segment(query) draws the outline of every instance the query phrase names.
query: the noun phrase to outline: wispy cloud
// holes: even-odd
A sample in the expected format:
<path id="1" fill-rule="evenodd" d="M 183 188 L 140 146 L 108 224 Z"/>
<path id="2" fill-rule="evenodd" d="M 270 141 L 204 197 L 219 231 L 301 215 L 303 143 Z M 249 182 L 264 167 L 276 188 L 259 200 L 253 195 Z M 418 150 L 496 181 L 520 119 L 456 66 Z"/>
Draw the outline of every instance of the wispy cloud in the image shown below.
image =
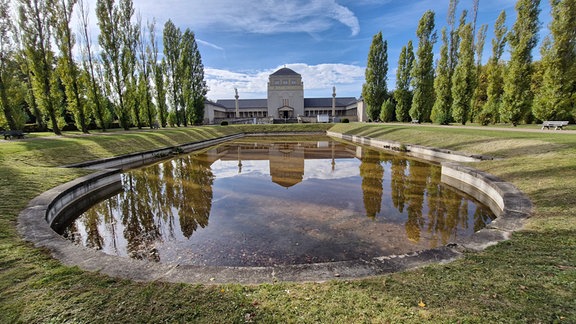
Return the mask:
<path id="1" fill-rule="evenodd" d="M 199 39 L 196 39 L 197 43 L 205 46 L 210 47 L 217 50 L 224 51 L 225 51 L 224 48 L 221 47 L 212 43 Z"/>
<path id="2" fill-rule="evenodd" d="M 334 0 L 266 0 L 262 1 L 242 0 L 213 0 L 209 2 L 199 1 L 186 2 L 174 0 L 157 1 L 153 0 L 142 0 L 137 3 L 144 11 L 157 13 L 161 16 L 168 15 L 161 20 L 173 19 L 177 25 L 193 25 L 194 28 L 218 26 L 219 28 L 226 27 L 230 30 L 264 34 L 292 32 L 299 32 L 312 33 L 325 31 L 333 27 L 335 23 L 343 24 L 350 29 L 353 36 L 359 34 L 360 26 L 358 19 L 350 9 L 339 4 Z"/>

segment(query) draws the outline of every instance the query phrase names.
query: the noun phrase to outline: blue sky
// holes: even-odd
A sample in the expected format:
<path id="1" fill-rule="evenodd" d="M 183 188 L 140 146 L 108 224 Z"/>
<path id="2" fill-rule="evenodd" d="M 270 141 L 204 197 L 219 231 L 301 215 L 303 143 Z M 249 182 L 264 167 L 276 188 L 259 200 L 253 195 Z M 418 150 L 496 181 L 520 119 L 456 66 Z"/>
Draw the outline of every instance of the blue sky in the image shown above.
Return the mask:
<path id="1" fill-rule="evenodd" d="M 330 97 L 334 85 L 339 96 L 360 97 L 367 57 L 373 35 L 381 30 L 388 43 L 388 88 L 394 89 L 397 60 L 401 49 L 411 38 L 417 47 L 415 32 L 419 19 L 427 9 L 435 11 L 437 34 L 445 26 L 449 0 L 263 0 L 259 1 L 249 0 L 134 0 L 135 7 L 145 20 L 156 17 L 160 38 L 163 25 L 169 18 L 183 30 L 188 27 L 195 32 L 205 68 L 205 78 L 210 88 L 208 99 L 231 99 L 234 95 L 234 88 L 238 88 L 240 98 L 265 98 L 268 75 L 284 65 L 303 75 L 305 97 Z M 507 25 L 511 27 L 517 17 L 514 8 L 516 0 L 480 0 L 478 20 L 478 26 L 485 24 L 489 25 L 483 61 L 490 57 L 494 22 L 502 10 L 507 11 Z M 547 26 L 550 19 L 548 0 L 541 0 L 541 40 L 547 32 Z M 472 10 L 472 0 L 460 0 L 457 15 L 464 9 Z M 435 47 L 435 61 L 441 45 L 439 39 Z M 539 48 L 532 53 L 539 58 Z M 90 7 L 95 8 L 95 0 L 91 0 Z"/>

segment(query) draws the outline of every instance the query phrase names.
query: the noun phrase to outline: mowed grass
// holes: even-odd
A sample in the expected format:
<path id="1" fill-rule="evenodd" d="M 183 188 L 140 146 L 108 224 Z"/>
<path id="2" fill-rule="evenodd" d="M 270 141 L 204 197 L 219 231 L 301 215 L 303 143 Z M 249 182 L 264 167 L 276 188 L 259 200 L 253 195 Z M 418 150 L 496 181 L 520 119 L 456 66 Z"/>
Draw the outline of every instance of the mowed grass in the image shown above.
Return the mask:
<path id="1" fill-rule="evenodd" d="M 324 323 L 443 322 L 576 322 L 576 172 L 576 135 L 560 132 L 513 132 L 502 130 L 400 125 L 339 124 L 335 125 L 297 125 L 202 127 L 86 135 L 70 134 L 60 137 L 35 135 L 26 140 L 0 143 L 0 323 L 24 322 L 29 323 L 110 323 L 176 322 L 231 323 L 255 322 Z M 112 278 L 62 265 L 43 250 L 38 249 L 20 239 L 16 230 L 17 215 L 33 197 L 48 189 L 86 173 L 82 170 L 59 168 L 63 165 L 243 132 L 304 131 L 324 130 L 330 126 L 333 131 L 494 156 L 499 159 L 473 165 L 513 183 L 532 199 L 536 209 L 526 229 L 513 235 L 512 239 L 492 247 L 481 253 L 467 253 L 465 258 L 448 264 L 430 266 L 412 271 L 358 280 L 338 280 L 322 283 L 278 283 L 252 286 L 232 285 L 191 285 L 156 282 L 141 283 Z"/>

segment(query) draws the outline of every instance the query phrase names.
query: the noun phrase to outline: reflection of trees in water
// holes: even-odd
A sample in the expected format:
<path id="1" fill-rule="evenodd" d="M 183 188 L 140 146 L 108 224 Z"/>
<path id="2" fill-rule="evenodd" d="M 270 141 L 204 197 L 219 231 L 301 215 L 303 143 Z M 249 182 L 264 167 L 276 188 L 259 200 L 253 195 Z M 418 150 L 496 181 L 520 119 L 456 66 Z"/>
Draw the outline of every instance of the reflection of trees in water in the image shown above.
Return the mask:
<path id="1" fill-rule="evenodd" d="M 99 232 L 98 226 L 100 225 L 100 216 L 95 209 L 91 209 L 86 212 L 86 215 L 84 224 L 87 233 L 87 237 L 86 246 L 94 249 L 101 250 L 103 245 L 103 239 Z"/>
<path id="2" fill-rule="evenodd" d="M 418 161 L 410 161 L 408 168 L 409 172 L 405 189 L 405 195 L 408 217 L 405 227 L 408 239 L 417 242 L 420 238 L 420 232 L 425 224 L 425 220 L 422 215 L 422 212 L 425 192 L 430 173 L 430 166 Z"/>
<path id="3" fill-rule="evenodd" d="M 214 177 L 210 167 L 210 162 L 208 162 L 204 154 L 194 159 L 191 155 L 178 160 L 174 176 L 175 182 L 180 184 L 175 196 L 173 204 L 179 211 L 179 218 L 181 230 L 185 237 L 188 239 L 199 226 L 203 228 L 208 225 L 208 220 L 211 208 L 213 195 L 212 186 Z"/>
<path id="4" fill-rule="evenodd" d="M 129 255 L 133 258 L 154 260 L 158 261 L 159 257 L 154 247 L 155 240 L 160 237 L 160 232 L 155 222 L 152 210 L 151 199 L 147 174 L 141 170 L 136 170 L 125 175 L 124 190 L 120 205 L 122 220 L 124 227 L 124 236 L 127 241 L 127 248 Z"/>
<path id="5" fill-rule="evenodd" d="M 211 208 L 213 176 L 209 162 L 204 159 L 189 156 L 125 173 L 122 178 L 123 184 L 123 191 L 117 195 L 93 206 L 79 218 L 86 231 L 85 245 L 97 249 L 102 249 L 104 245 L 104 235 L 99 228 L 103 223 L 110 240 L 110 248 L 117 252 L 117 224 L 122 224 L 124 228 L 122 235 L 126 241 L 127 254 L 132 258 L 159 261 L 159 256 L 154 244 L 160 239 L 175 238 L 174 219 L 178 215 L 181 233 L 188 239 L 197 228 L 207 226 Z M 67 230 L 67 236 L 72 240 L 81 241 L 78 229 L 75 221 Z"/>
<path id="6" fill-rule="evenodd" d="M 418 161 L 408 161 L 398 157 L 393 157 L 391 164 L 391 196 L 394 206 L 402 214 L 406 207 L 407 219 L 405 226 L 407 237 L 414 242 L 419 241 L 424 230 L 428 233 L 431 247 L 447 244 L 458 235 L 458 231 L 467 231 L 469 226 L 468 221 L 470 217 L 468 213 L 470 201 L 453 190 L 449 189 L 441 183 L 441 168 Z M 478 231 L 491 221 L 493 216 L 486 208 L 477 206 L 474 215 L 474 231 Z M 428 211 L 427 215 L 423 215 L 425 203 Z"/>
<path id="7" fill-rule="evenodd" d="M 154 245 L 160 240 L 172 240 L 181 234 L 189 239 L 197 229 L 207 227 L 212 204 L 214 176 L 206 154 L 179 157 L 180 158 L 123 174 L 123 192 L 94 206 L 67 230 L 70 239 L 95 249 L 113 249 L 117 254 L 124 241 L 127 246 L 127 254 L 134 258 L 160 261 Z M 480 229 L 494 217 L 484 207 L 477 207 L 472 217 L 468 213 L 470 201 L 441 184 L 441 171 L 439 167 L 416 161 L 408 161 L 399 156 L 391 156 L 372 150 L 365 150 L 359 168 L 362 179 L 363 201 L 367 216 L 375 219 L 381 212 L 383 197 L 383 183 L 386 165 L 390 167 L 391 200 L 395 208 L 408 217 L 404 225 L 407 237 L 414 242 L 419 242 L 423 234 L 428 236 L 432 247 L 445 244 L 456 237 L 460 231 L 465 231 L 473 225 L 475 232 Z M 83 227 L 87 237 L 81 237 L 80 231 Z"/>
<path id="8" fill-rule="evenodd" d="M 441 184 L 441 168 L 432 168 L 427 188 L 428 204 L 428 227 L 427 231 L 431 234 L 432 246 L 444 245 L 448 243 L 452 237 L 456 237 L 458 228 L 465 230 L 468 228 L 468 200 L 463 198 L 453 190 L 450 190 Z"/>
<path id="9" fill-rule="evenodd" d="M 397 156 L 392 157 L 391 170 L 391 196 L 394 207 L 398 209 L 400 213 L 403 213 L 405 200 L 405 194 L 406 172 L 407 160 Z"/>
<path id="10" fill-rule="evenodd" d="M 374 219 L 381 209 L 383 190 L 382 181 L 383 183 L 384 169 L 380 162 L 380 153 L 373 150 L 364 150 L 359 169 L 362 182 L 363 200 L 367 216 Z"/>

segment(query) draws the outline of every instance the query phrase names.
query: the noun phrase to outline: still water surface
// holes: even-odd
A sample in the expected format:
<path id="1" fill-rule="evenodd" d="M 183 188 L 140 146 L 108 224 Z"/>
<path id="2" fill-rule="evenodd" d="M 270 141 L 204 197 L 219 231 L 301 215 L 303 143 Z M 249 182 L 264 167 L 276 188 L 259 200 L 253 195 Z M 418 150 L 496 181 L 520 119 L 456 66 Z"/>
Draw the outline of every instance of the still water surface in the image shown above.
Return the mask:
<path id="1" fill-rule="evenodd" d="M 301 140 L 278 142 L 262 139 L 238 140 L 163 162 L 127 172 L 122 175 L 123 190 L 94 206 L 75 220 L 63 233 L 69 240 L 110 254 L 167 263 L 195 265 L 242 266 L 262 266 L 351 260 L 411 252 L 444 245 L 458 237 L 468 236 L 482 228 L 495 217 L 488 208 L 441 183 L 439 166 L 325 138 L 320 141 Z"/>

